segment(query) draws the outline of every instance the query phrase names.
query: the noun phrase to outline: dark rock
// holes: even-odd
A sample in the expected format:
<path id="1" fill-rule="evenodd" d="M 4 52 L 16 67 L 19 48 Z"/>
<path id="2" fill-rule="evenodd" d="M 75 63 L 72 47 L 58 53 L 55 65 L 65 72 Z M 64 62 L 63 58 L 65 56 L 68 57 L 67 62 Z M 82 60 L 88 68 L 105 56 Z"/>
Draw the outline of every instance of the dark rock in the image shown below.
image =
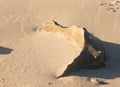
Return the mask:
<path id="1" fill-rule="evenodd" d="M 69 64 L 67 68 L 61 76 L 58 77 L 65 76 L 70 73 L 77 71 L 81 69 L 96 69 L 101 67 L 105 67 L 105 51 L 101 44 L 96 42 L 95 41 L 93 36 L 84 28 L 83 27 L 84 31 L 84 34 L 85 44 L 83 49 L 79 56 L 76 58 L 74 60 L 71 64 Z"/>

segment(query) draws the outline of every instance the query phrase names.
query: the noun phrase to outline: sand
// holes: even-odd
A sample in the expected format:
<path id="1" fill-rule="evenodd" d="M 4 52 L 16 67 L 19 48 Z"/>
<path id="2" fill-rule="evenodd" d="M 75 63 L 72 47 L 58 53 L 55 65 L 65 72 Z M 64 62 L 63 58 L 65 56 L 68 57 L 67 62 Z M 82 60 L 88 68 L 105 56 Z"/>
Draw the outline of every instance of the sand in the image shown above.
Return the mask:
<path id="1" fill-rule="evenodd" d="M 56 0 L 15 0 L 0 0 L 0 87 L 119 87 L 120 83 L 119 84 L 120 76 L 120 58 L 119 60 L 120 52 L 120 34 L 119 36 L 120 30 L 119 31 L 120 25 L 120 0 Z M 71 61 L 71 59 L 77 57 L 80 53 L 81 49 L 76 43 L 67 39 L 62 35 L 49 32 L 41 31 L 41 25 L 48 20 L 55 20 L 64 26 L 69 27 L 73 26 L 86 27 L 88 30 L 90 32 L 100 39 L 105 49 L 107 59 L 106 62 L 106 67 L 104 68 L 93 70 L 81 70 L 70 76 L 57 79 L 56 77 L 58 72 L 62 70 L 66 65 L 64 66 L 65 63 Z M 98 81 L 102 81 L 108 83 L 104 85 L 98 85 Z"/>

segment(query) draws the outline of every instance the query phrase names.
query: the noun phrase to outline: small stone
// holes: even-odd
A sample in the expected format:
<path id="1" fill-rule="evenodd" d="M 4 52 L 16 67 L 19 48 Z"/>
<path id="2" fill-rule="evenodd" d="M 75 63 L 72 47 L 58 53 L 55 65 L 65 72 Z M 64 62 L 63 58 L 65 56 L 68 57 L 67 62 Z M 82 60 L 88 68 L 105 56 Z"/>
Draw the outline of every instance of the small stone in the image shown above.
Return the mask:
<path id="1" fill-rule="evenodd" d="M 51 85 L 53 83 L 50 82 L 47 84 Z"/>
<path id="2" fill-rule="evenodd" d="M 92 83 L 98 85 L 105 85 L 109 84 L 109 83 L 102 81 L 99 80 L 95 78 L 91 78 L 90 81 Z"/>
<path id="3" fill-rule="evenodd" d="M 5 82 L 5 80 L 6 79 L 2 78 L 2 81 Z"/>

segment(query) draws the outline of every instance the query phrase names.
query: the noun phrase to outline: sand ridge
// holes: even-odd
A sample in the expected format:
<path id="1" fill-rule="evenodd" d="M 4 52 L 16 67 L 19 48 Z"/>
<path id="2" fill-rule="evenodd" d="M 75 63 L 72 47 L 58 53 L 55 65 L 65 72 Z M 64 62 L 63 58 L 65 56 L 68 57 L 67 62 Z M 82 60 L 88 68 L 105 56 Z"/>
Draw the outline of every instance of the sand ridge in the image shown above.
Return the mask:
<path id="1" fill-rule="evenodd" d="M 85 41 L 84 43 L 84 32 L 83 28 L 80 28 L 74 25 L 70 27 L 62 27 L 62 26 L 58 24 L 57 26 L 54 22 L 54 21 L 49 22 L 51 21 L 48 22 L 43 24 L 41 28 L 41 30 L 48 32 L 59 33 L 62 35 L 63 35 L 70 41 L 75 42 L 82 50 L 84 46 Z"/>
<path id="2" fill-rule="evenodd" d="M 120 43 L 119 36 L 120 30 L 120 20 L 119 0 L 26 0 L 28 1 L 22 0 L 0 0 L 0 49 L 2 52 L 0 50 L 0 87 L 58 87 L 96 87 L 96 81 L 100 81 L 102 80 L 110 84 L 104 85 L 98 85 L 101 87 L 119 87 L 119 82 L 120 78 L 119 74 L 120 72 L 119 68 L 120 64 L 119 61 Z M 91 33 L 103 40 L 109 42 L 102 42 L 105 48 L 108 59 L 107 63 L 107 67 L 103 69 L 94 70 L 81 70 L 80 72 L 76 72 L 76 76 L 72 76 L 58 79 L 56 79 L 56 76 L 59 71 L 63 71 L 66 66 L 66 63 L 70 62 L 77 56 L 78 56 L 81 50 L 82 46 L 78 46 L 64 37 L 65 36 L 60 34 L 58 35 L 49 32 L 39 31 L 43 22 L 50 19 L 54 19 L 58 21 L 62 25 L 69 26 L 74 25 L 82 27 L 86 27 Z M 109 6 L 112 2 L 114 6 Z M 74 26 L 70 29 L 78 28 Z M 52 23 L 52 27 L 56 27 L 53 25 Z M 114 4 L 117 2 L 117 5 Z M 103 5 L 99 4 L 103 3 Z M 93 78 L 94 80 L 90 80 Z M 67 37 L 70 38 L 71 36 Z M 95 81 L 95 86 L 94 84 Z"/>

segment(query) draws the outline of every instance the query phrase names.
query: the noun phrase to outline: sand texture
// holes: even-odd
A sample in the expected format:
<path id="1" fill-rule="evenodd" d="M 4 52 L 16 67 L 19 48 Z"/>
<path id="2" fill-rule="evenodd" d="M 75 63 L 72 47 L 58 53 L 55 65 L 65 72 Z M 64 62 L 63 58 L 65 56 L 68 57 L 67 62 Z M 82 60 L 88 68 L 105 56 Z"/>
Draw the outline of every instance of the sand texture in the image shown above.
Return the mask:
<path id="1" fill-rule="evenodd" d="M 120 0 L 0 0 L 0 87 L 120 87 L 120 55 Z M 98 69 L 92 70 L 81 70 L 70 75 L 71 76 L 60 78 L 55 78 L 62 72 L 63 72 L 67 64 L 71 62 L 74 58 L 78 56 L 83 48 L 84 39 L 82 37 L 84 33 L 82 29 L 84 26 L 90 33 L 94 35 L 98 39 L 95 39 L 97 43 L 102 45 L 105 49 L 106 63 L 106 67 Z M 49 20 L 54 20 L 60 23 L 62 26 L 56 25 L 51 24 L 53 23 L 48 23 Z M 58 30 L 61 32 L 63 33 L 59 33 Z M 51 31 L 49 30 L 54 29 Z"/>

